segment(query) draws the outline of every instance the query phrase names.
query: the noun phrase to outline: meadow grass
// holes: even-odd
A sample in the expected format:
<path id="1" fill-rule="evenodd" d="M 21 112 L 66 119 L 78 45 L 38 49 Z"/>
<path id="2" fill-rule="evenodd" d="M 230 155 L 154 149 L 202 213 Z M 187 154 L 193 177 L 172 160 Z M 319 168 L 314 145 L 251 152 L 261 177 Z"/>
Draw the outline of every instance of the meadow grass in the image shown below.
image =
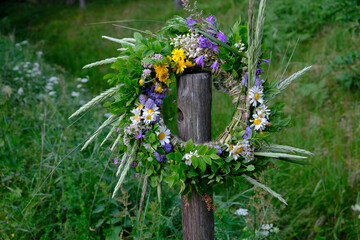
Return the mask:
<path id="1" fill-rule="evenodd" d="M 121 234 L 134 238 L 177 239 L 181 237 L 180 199 L 178 193 L 166 189 L 161 214 L 159 214 L 154 190 L 146 204 L 145 220 L 139 225 L 136 221 L 136 205 L 140 192 L 140 181 L 130 176 L 118 200 L 110 200 L 115 178 L 111 155 L 108 167 L 109 151 L 96 148 L 93 143 L 85 152 L 69 152 L 84 140 L 105 119 L 103 110 L 97 109 L 86 115 L 72 125 L 66 119 L 79 105 L 79 100 L 70 96 L 72 91 L 77 91 L 75 77 L 90 75 L 90 82 L 87 86 L 91 93 L 81 93 L 87 100 L 107 85 L 101 79 L 103 74 L 108 72 L 107 66 L 91 70 L 81 70 L 82 66 L 90 62 L 116 56 L 115 45 L 102 39 L 101 35 L 124 37 L 133 34 L 128 30 L 116 28 L 110 24 L 92 25 L 88 23 L 122 19 L 151 19 L 163 22 L 174 14 L 171 1 L 160 1 L 153 3 L 138 1 L 118 1 L 90 2 L 85 10 L 59 4 L 42 7 L 29 4 L 15 5 L 7 3 L 9 25 L 15 27 L 15 33 L 21 40 L 28 39 L 35 43 L 40 42 L 36 49 L 42 49 L 47 60 L 60 66 L 55 69 L 37 57 L 33 50 L 24 46 L 24 51 L 19 51 L 11 39 L 1 39 L 1 89 L 8 85 L 13 91 L 9 97 L 6 92 L 1 95 L 1 158 L 1 209 L 0 216 L 3 220 L 1 237 L 11 239 L 66 238 L 112 239 Z M 293 127 L 285 130 L 274 137 L 274 142 L 306 149 L 316 153 L 310 160 L 314 167 L 295 165 L 274 160 L 275 166 L 281 170 L 271 169 L 262 176 L 267 185 L 284 196 L 289 205 L 285 206 L 276 200 L 272 200 L 273 211 L 268 216 L 276 218 L 273 223 L 281 228 L 275 239 L 360 239 L 360 221 L 350 207 L 355 204 L 360 193 L 359 155 L 360 135 L 359 120 L 360 110 L 359 93 L 355 90 L 341 88 L 329 66 L 337 56 L 360 48 L 359 37 L 347 31 L 347 25 L 327 21 L 326 15 L 312 14 L 323 1 L 304 1 L 294 4 L 287 0 L 268 3 L 265 44 L 268 48 L 264 55 L 272 57 L 269 79 L 280 77 L 295 45 L 295 40 L 301 38 L 285 76 L 312 64 L 313 69 L 288 88 L 277 100 L 287 102 L 286 112 L 292 115 Z M 215 225 L 217 239 L 236 239 L 244 237 L 250 226 L 246 226 L 244 218 L 233 215 L 234 211 L 240 207 L 246 208 L 252 191 L 243 193 L 237 186 L 227 186 L 225 192 L 215 195 L 218 212 Z M 49 97 L 42 99 L 37 98 L 46 84 L 46 78 L 28 80 L 41 88 L 30 89 L 25 97 L 15 95 L 20 86 L 13 82 L 15 72 L 11 69 L 17 64 L 24 61 L 39 62 L 46 77 L 61 76 L 55 100 Z M 241 1 L 211 1 L 205 2 L 199 1 L 199 6 L 206 13 L 213 12 L 226 30 L 239 12 L 245 19 L 247 4 Z M 213 112 L 220 113 L 212 115 L 213 137 L 217 135 L 231 118 L 231 101 L 218 92 L 214 92 Z M 162 23 L 146 22 L 135 22 L 126 26 L 144 29 L 158 29 Z M 176 117 L 168 116 L 170 129 L 176 130 Z M 165 108 L 174 109 L 171 98 Z M 316 167 L 320 171 L 323 181 L 318 173 Z M 176 13 L 186 16 L 182 11 Z"/>

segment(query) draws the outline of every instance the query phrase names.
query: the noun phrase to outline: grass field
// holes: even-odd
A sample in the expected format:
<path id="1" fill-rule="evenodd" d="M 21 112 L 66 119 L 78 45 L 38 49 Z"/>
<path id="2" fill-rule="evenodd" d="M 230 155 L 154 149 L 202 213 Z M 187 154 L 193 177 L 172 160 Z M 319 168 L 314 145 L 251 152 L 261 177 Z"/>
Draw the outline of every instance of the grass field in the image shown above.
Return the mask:
<path id="1" fill-rule="evenodd" d="M 121 37 L 131 35 L 132 31 L 105 24 L 92 25 L 88 23 L 125 19 L 152 19 L 160 22 L 131 22 L 122 25 L 143 29 L 158 29 L 164 21 L 174 14 L 186 16 L 184 12 L 175 12 L 172 1 L 158 1 L 150 3 L 143 0 L 133 1 L 89 1 L 86 9 L 56 3 L 46 4 L 0 2 L 0 27 L 3 35 L 0 40 L 0 87 L 1 91 L 0 108 L 1 115 L 0 162 L 1 178 L 0 187 L 0 237 L 6 239 L 117 239 L 120 234 L 126 239 L 181 239 L 180 198 L 176 191 L 168 189 L 164 183 L 164 199 L 159 213 L 155 190 L 146 203 L 146 219 L 138 224 L 136 220 L 136 204 L 139 200 L 141 180 L 130 176 L 124 187 L 122 198 L 111 200 L 111 193 L 115 182 L 113 158 L 106 149 L 93 144 L 85 151 L 74 150 L 105 118 L 105 111 L 99 106 L 74 123 L 66 119 L 82 103 L 101 91 L 107 85 L 100 79 L 109 71 L 107 67 L 85 71 L 80 69 L 87 63 L 116 55 L 116 45 L 101 39 L 102 35 Z M 357 26 L 355 20 L 349 17 L 358 6 L 356 1 L 343 1 L 341 8 L 332 1 L 299 1 L 281 0 L 269 1 L 266 24 L 265 55 L 272 56 L 269 78 L 280 78 L 296 44 L 296 49 L 284 76 L 313 64 L 312 70 L 294 84 L 277 100 L 287 102 L 286 110 L 292 117 L 293 126 L 274 137 L 274 142 L 311 150 L 316 155 L 308 160 L 314 165 L 307 167 L 274 161 L 276 167 L 260 176 L 271 188 L 282 194 L 288 203 L 288 207 L 274 199 L 269 206 L 266 221 L 280 228 L 279 234 L 271 233 L 269 239 L 360 239 L 360 213 L 352 210 L 351 205 L 360 204 L 360 88 L 346 85 L 336 59 L 360 49 L 360 37 L 352 31 Z M 262 196 L 258 190 L 227 186 L 225 192 L 214 196 L 218 209 L 215 226 L 216 239 L 243 239 L 253 232 L 252 226 L 246 223 L 244 217 L 234 215 L 234 211 L 240 207 L 246 208 L 251 195 Z M 199 1 L 199 7 L 204 9 L 205 14 L 214 13 L 226 31 L 239 13 L 245 20 L 247 3 L 243 1 L 211 1 Z M 222 116 L 231 117 L 232 108 L 228 99 L 216 91 L 213 112 L 220 113 L 212 116 L 214 136 L 227 125 Z M 354 69 L 360 72 L 360 56 L 340 64 L 347 70 Z M 254 208 L 249 215 L 258 214 Z M 20 44 L 24 40 L 31 42 Z"/>

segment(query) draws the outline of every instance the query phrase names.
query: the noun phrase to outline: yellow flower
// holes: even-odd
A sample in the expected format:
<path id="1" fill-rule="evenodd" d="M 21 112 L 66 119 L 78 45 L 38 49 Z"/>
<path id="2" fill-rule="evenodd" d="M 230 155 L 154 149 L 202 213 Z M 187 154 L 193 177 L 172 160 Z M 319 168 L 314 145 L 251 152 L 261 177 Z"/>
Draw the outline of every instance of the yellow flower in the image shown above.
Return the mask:
<path id="1" fill-rule="evenodd" d="M 184 61 L 180 61 L 176 66 L 176 74 L 178 74 L 184 72 L 185 68 L 187 68 L 186 63 Z"/>
<path id="2" fill-rule="evenodd" d="M 181 49 L 180 50 L 175 48 L 175 50 L 174 48 L 171 54 L 172 54 L 172 59 L 174 62 L 178 62 L 178 63 L 182 61 L 185 61 L 186 57 L 185 53 L 184 55 L 184 51 L 185 50 Z"/>
<path id="3" fill-rule="evenodd" d="M 156 71 L 156 76 L 159 80 L 161 82 L 165 82 L 169 77 L 168 66 L 167 64 L 165 65 L 154 65 L 155 73 Z"/>
<path id="4" fill-rule="evenodd" d="M 159 93 L 162 93 L 164 89 L 162 88 L 160 84 L 156 84 L 156 86 L 155 91 Z"/>
<path id="5" fill-rule="evenodd" d="M 142 86 L 144 85 L 144 80 L 142 79 L 139 80 L 139 85 Z"/>
<path id="6" fill-rule="evenodd" d="M 196 64 L 191 62 L 192 61 L 186 60 L 185 63 L 186 67 L 192 67 Z"/>

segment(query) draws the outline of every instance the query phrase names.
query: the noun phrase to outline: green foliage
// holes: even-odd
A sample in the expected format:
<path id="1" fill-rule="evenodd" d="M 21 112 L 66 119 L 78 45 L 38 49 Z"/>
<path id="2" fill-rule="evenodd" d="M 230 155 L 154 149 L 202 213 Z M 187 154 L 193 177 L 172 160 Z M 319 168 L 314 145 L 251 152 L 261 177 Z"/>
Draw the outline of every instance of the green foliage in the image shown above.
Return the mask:
<path id="1" fill-rule="evenodd" d="M 329 71 L 336 72 L 336 78 L 339 82 L 341 86 L 347 89 L 353 90 L 356 91 L 360 89 L 360 50 L 358 50 L 345 55 L 336 57 L 330 69 L 332 69 Z"/>

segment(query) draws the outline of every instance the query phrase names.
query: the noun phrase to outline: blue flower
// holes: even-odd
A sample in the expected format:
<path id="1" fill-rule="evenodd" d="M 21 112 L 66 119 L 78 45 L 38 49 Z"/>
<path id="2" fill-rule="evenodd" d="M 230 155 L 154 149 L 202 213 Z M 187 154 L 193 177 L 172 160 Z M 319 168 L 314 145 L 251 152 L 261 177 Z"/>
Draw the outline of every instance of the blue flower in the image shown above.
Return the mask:
<path id="1" fill-rule="evenodd" d="M 262 85 L 262 84 L 258 77 L 256 75 L 254 86 L 256 86 L 261 87 Z"/>
<path id="2" fill-rule="evenodd" d="M 228 42 L 227 41 L 226 37 L 222 32 L 218 32 L 217 34 L 217 38 L 224 43 Z"/>
<path id="3" fill-rule="evenodd" d="M 207 21 L 211 23 L 211 24 L 215 24 L 213 23 L 217 20 L 216 19 L 214 16 L 210 15 L 209 17 L 205 19 Z"/>
<path id="4" fill-rule="evenodd" d="M 141 104 L 145 104 L 146 100 L 146 96 L 142 94 L 139 96 L 139 100 Z"/>
<path id="5" fill-rule="evenodd" d="M 187 18 L 186 21 L 186 26 L 189 28 L 193 28 L 196 23 L 196 21 L 192 19 L 192 16 L 191 16 Z"/>
<path id="6" fill-rule="evenodd" d="M 147 108 L 153 108 L 154 104 L 155 104 L 153 99 L 150 98 L 146 101 L 145 106 Z"/>
<path id="7" fill-rule="evenodd" d="M 246 139 L 250 138 L 252 130 L 251 129 L 248 125 L 245 130 L 245 133 L 242 138 L 245 139 Z"/>
<path id="8" fill-rule="evenodd" d="M 204 67 L 204 61 L 203 63 L 204 56 L 202 55 L 200 56 L 195 59 L 195 63 L 198 65 L 202 65 L 200 66 Z"/>
<path id="9" fill-rule="evenodd" d="M 218 66 L 218 62 L 216 61 L 209 67 L 212 68 L 215 72 L 217 70 Z"/>
<path id="10" fill-rule="evenodd" d="M 166 153 L 170 153 L 172 149 L 172 145 L 168 143 L 164 143 L 166 144 L 163 146 L 163 150 L 164 149 Z"/>
<path id="11" fill-rule="evenodd" d="M 248 73 L 245 73 L 245 74 L 242 79 L 242 82 L 241 83 L 247 87 L 248 87 Z"/>
<path id="12" fill-rule="evenodd" d="M 136 139 L 140 139 L 141 141 L 147 136 L 143 134 L 142 131 L 139 131 L 138 136 L 137 134 Z"/>
<path id="13" fill-rule="evenodd" d="M 222 154 L 222 150 L 220 146 L 219 145 L 215 145 L 214 148 L 218 149 L 217 150 L 216 154 L 219 156 Z"/>

